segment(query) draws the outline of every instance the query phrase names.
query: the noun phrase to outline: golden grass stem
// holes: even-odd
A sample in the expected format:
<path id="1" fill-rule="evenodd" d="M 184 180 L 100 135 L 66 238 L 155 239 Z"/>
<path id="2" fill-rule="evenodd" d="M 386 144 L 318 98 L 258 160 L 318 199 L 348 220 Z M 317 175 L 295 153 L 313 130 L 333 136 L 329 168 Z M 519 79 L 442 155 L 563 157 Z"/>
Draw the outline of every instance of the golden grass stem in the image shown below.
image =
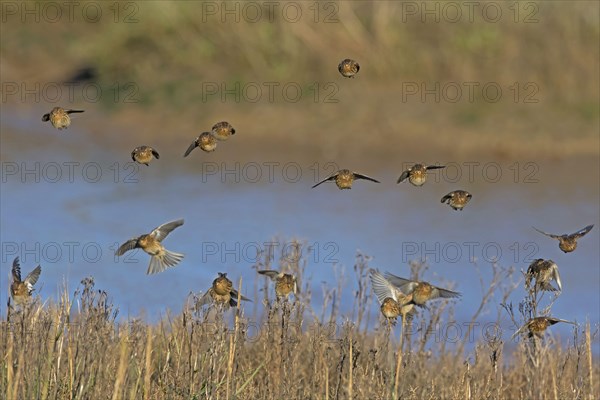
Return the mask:
<path id="1" fill-rule="evenodd" d="M 148 326 L 147 331 L 146 350 L 145 359 L 144 382 L 144 396 L 143 394 L 145 400 L 150 400 L 151 396 L 151 388 L 152 366 L 152 347 L 153 331 L 151 326 Z"/>
<path id="2" fill-rule="evenodd" d="M 592 400 L 597 398 L 597 396 L 594 396 L 593 375 L 592 349 L 591 344 L 591 328 L 589 320 L 586 325 L 586 329 L 585 333 L 586 343 L 587 361 L 588 367 L 589 399 Z"/>
<path id="3" fill-rule="evenodd" d="M 349 367 L 348 388 L 348 399 L 352 399 L 353 397 L 353 345 L 352 330 L 350 330 L 349 339 Z"/>
<path id="4" fill-rule="evenodd" d="M 14 386 L 12 394 L 12 398 L 16 400 L 21 398 L 19 395 L 19 391 L 21 384 L 21 380 L 23 372 L 25 359 L 25 349 L 22 349 L 19 354 L 17 369 L 17 370 L 14 381 Z"/>
<path id="5" fill-rule="evenodd" d="M 399 380 L 400 375 L 403 356 L 404 331 L 405 327 L 405 320 L 404 316 L 401 316 L 401 329 L 399 342 L 399 346 L 395 371 L 394 385 L 393 390 L 393 398 L 396 399 L 398 398 Z"/>
<path id="6" fill-rule="evenodd" d="M 8 332 L 8 341 L 6 359 L 7 378 L 5 395 L 7 399 L 12 400 L 12 389 L 14 377 L 13 364 L 13 358 L 14 338 L 12 332 Z"/>
<path id="7" fill-rule="evenodd" d="M 117 370 L 116 377 L 113 390 L 112 400 L 118 400 L 122 398 L 121 394 L 123 391 L 122 387 L 125 381 L 127 369 L 128 361 L 128 334 L 126 331 L 121 336 L 119 365 Z"/>

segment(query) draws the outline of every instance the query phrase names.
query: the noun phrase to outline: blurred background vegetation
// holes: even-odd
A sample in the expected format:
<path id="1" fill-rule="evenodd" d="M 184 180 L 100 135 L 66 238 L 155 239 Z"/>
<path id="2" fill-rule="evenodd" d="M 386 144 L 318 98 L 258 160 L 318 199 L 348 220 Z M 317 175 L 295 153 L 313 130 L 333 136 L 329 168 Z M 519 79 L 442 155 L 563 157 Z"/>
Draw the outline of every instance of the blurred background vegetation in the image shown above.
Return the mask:
<path id="1" fill-rule="evenodd" d="M 89 2 L 82 1 L 75 9 L 73 21 L 65 23 L 68 8 L 63 5 L 62 23 L 34 22 L 32 16 L 8 15 L 2 29 L 2 81 L 37 83 L 70 81 L 85 71 L 86 78 L 102 86 L 104 93 L 122 92 L 119 97 L 104 95 L 98 104 L 85 104 L 85 99 L 77 98 L 79 107 L 97 108 L 125 131 L 152 137 L 166 134 L 191 138 L 221 119 L 230 119 L 250 138 L 268 137 L 272 146 L 293 144 L 294 150 L 332 158 L 340 156 L 340 145 L 348 156 L 371 154 L 377 161 L 394 156 L 400 147 L 420 156 L 482 154 L 499 158 L 522 156 L 551 157 L 599 155 L 599 4 L 594 2 L 500 2 L 502 15 L 497 22 L 486 21 L 482 12 L 485 2 L 476 7 L 470 22 L 467 7 L 461 7 L 462 16 L 455 22 L 452 8 L 439 13 L 441 21 L 435 22 L 435 15 L 410 14 L 407 2 L 380 1 L 318 2 L 319 14 L 315 23 L 315 2 L 293 2 L 302 6 L 302 17 L 295 23 L 283 17 L 282 10 L 286 2 L 279 2 L 271 15 L 263 2 L 260 21 L 250 23 L 254 10 L 236 15 L 220 15 L 221 2 L 121 2 L 118 16 L 109 2 L 100 4 L 103 14 L 96 24 L 86 21 L 81 12 Z M 202 97 L 206 82 L 222 83 L 230 90 L 236 83 L 297 82 L 308 93 L 312 84 L 336 83 L 338 104 L 322 103 L 329 90 L 320 90 L 321 99 L 316 103 L 311 95 L 304 95 L 299 103 L 266 101 L 266 86 L 260 102 L 234 101 L 231 94 L 223 102 L 220 95 Z M 456 82 L 464 88 L 461 101 L 436 103 L 431 95 L 423 102 L 418 94 L 403 100 L 402 90 L 408 81 L 431 88 L 436 83 Z M 348 57 L 358 60 L 362 69 L 355 79 L 344 79 L 337 73 L 337 62 Z M 487 82 L 497 82 L 504 91 L 498 103 L 483 101 L 480 88 Z M 475 101 L 468 102 L 465 82 L 480 82 Z M 135 104 L 122 101 L 132 91 L 126 83 L 136 84 Z M 217 15 L 207 15 L 207 4 L 217 7 Z M 519 102 L 510 87 L 519 81 Z M 526 96 L 532 93 L 538 103 L 523 103 Z M 243 2 L 228 2 L 229 8 L 243 7 Z M 539 91 L 524 86 L 534 82 Z M 331 13 L 332 22 L 324 22 Z"/>

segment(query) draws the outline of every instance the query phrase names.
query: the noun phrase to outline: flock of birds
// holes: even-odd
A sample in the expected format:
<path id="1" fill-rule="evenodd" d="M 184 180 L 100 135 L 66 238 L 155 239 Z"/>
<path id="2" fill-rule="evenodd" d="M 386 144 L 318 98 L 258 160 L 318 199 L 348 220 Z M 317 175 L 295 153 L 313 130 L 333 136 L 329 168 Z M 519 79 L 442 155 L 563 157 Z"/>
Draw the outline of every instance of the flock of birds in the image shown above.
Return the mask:
<path id="1" fill-rule="evenodd" d="M 401 317 L 403 325 L 406 318 L 411 318 L 416 312 L 415 306 L 425 307 L 430 300 L 459 298 L 461 293 L 435 286 L 427 282 L 410 280 L 388 273 L 382 274 L 374 269 L 369 269 L 369 275 L 373 290 L 380 305 L 381 312 L 390 326 L 395 324 L 397 317 Z M 128 240 L 119 247 L 115 254 L 121 256 L 128 251 L 139 248 L 151 256 L 147 274 L 159 273 L 177 265 L 184 258 L 183 254 L 167 250 L 161 243 L 171 232 L 184 224 L 183 218 L 158 226 L 150 232 Z M 533 290 L 561 292 L 562 288 L 558 267 L 553 260 L 537 259 L 530 264 L 526 273 L 526 287 L 532 289 L 531 282 L 535 280 Z M 233 284 L 226 274 L 219 272 L 212 285 L 199 300 L 201 306 L 210 303 L 232 308 L 237 305 L 238 300 L 251 301 L 233 288 Z M 35 284 L 41 275 L 41 266 L 37 266 L 22 280 L 19 260 L 18 256 L 13 262 L 12 271 L 11 296 L 18 305 L 26 304 L 31 298 Z M 197 147 L 206 152 L 215 151 L 218 141 L 225 141 L 237 132 L 230 123 L 223 121 L 215 124 L 209 132 L 203 132 L 192 142 L 184 153 L 185 158 Z M 277 301 L 286 301 L 292 293 L 296 296 L 299 292 L 299 285 L 295 275 L 273 270 L 258 270 L 257 272 L 269 278 L 274 282 Z M 529 337 L 541 335 L 547 327 L 559 322 L 574 323 L 569 321 L 548 316 L 539 316 L 531 319 L 518 329 L 512 337 L 526 332 Z M 415 186 L 423 186 L 427 180 L 427 171 L 446 167 L 442 165 L 416 164 L 402 172 L 396 183 L 407 181 Z M 311 187 L 314 188 L 328 181 L 334 181 L 339 189 L 351 189 L 354 180 L 361 179 L 379 183 L 376 179 L 346 169 L 342 169 Z M 590 225 L 572 234 L 555 235 L 533 228 L 537 231 L 559 241 L 559 248 L 566 253 L 574 251 L 577 246 L 577 240 L 587 234 L 594 226 Z M 84 110 L 65 109 L 60 107 L 56 107 L 42 117 L 42 121 L 50 121 L 55 128 L 61 130 L 70 126 L 71 122 L 70 114 L 84 112 Z M 454 210 L 462 210 L 473 196 L 465 190 L 455 190 L 442 197 L 440 202 L 449 204 Z M 132 160 L 148 166 L 153 159 L 160 159 L 159 153 L 150 146 L 144 145 L 135 148 L 131 153 Z M 338 66 L 338 70 L 343 77 L 352 78 L 359 72 L 360 66 L 355 60 L 345 59 Z M 558 289 L 551 286 L 550 281 L 555 281 Z"/>

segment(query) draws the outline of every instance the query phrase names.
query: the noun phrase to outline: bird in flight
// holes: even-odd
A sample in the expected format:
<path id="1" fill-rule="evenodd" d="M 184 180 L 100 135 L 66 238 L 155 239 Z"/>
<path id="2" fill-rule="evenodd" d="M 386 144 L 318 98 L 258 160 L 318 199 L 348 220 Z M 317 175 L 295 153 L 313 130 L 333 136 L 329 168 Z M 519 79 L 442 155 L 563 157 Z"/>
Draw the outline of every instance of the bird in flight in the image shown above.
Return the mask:
<path id="1" fill-rule="evenodd" d="M 235 134 L 236 131 L 231 124 L 225 121 L 222 121 L 217 123 L 211 128 L 211 132 L 216 139 L 223 141 L 229 139 L 230 136 Z"/>
<path id="2" fill-rule="evenodd" d="M 441 198 L 441 203 L 445 203 L 450 205 L 454 210 L 463 210 L 467 203 L 471 200 L 472 196 L 469 192 L 462 190 L 456 190 L 449 193 Z"/>
<path id="3" fill-rule="evenodd" d="M 131 153 L 131 157 L 133 161 L 148 166 L 150 161 L 154 158 L 159 159 L 160 157 L 158 152 L 153 148 L 149 146 L 143 145 L 135 148 Z"/>
<path id="4" fill-rule="evenodd" d="M 360 69 L 360 65 L 355 60 L 349 59 L 344 59 L 344 60 L 340 62 L 338 66 L 338 70 L 342 76 L 349 78 L 353 78 L 357 74 Z"/>
<path id="5" fill-rule="evenodd" d="M 203 151 L 207 152 L 211 152 L 215 150 L 217 146 L 217 141 L 214 135 L 210 132 L 204 132 L 198 136 L 190 145 L 184 154 L 184 157 L 187 157 L 196 147 L 200 147 Z"/>
<path id="6" fill-rule="evenodd" d="M 184 224 L 184 219 L 181 219 L 166 223 L 156 228 L 151 232 L 129 240 L 122 244 L 116 252 L 116 256 L 121 256 L 128 251 L 139 247 L 151 256 L 147 274 L 153 274 L 161 272 L 165 270 L 169 267 L 174 267 L 183 259 L 184 255 L 167 250 L 161 243 L 174 229 Z"/>
<path id="7" fill-rule="evenodd" d="M 71 119 L 69 114 L 74 113 L 82 113 L 85 111 L 83 110 L 66 109 L 59 107 L 54 107 L 50 112 L 43 115 L 41 120 L 44 122 L 50 121 L 52 125 L 56 128 L 60 130 L 65 129 L 71 125 Z"/>
<path id="8" fill-rule="evenodd" d="M 574 233 L 570 234 L 566 234 L 560 235 L 550 234 L 533 227 L 537 231 L 542 234 L 555 239 L 559 240 L 559 247 L 564 253 L 568 253 L 574 251 L 577 247 L 577 240 L 585 235 L 590 232 L 594 225 L 589 225 L 584 228 Z"/>
<path id="9" fill-rule="evenodd" d="M 359 174 L 351 171 L 347 169 L 342 169 L 337 172 L 331 176 L 323 180 L 312 186 L 314 188 L 320 185 L 325 182 L 330 181 L 334 181 L 339 189 L 351 189 L 354 180 L 361 179 L 368 180 L 376 183 L 380 183 L 379 181 L 365 175 Z"/>
<path id="10" fill-rule="evenodd" d="M 445 166 L 435 165 L 429 166 L 422 164 L 415 164 L 406 170 L 402 172 L 400 176 L 397 181 L 398 184 L 402 182 L 408 178 L 409 183 L 415 186 L 422 186 L 427 180 L 427 171 L 429 170 L 445 168 Z"/>

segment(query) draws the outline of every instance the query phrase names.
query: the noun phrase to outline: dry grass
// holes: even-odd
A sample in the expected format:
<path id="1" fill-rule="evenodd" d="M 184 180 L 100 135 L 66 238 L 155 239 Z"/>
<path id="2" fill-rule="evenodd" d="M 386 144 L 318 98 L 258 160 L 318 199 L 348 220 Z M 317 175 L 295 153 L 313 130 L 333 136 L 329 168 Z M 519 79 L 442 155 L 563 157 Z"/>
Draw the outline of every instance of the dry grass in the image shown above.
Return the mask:
<path id="1" fill-rule="evenodd" d="M 324 302 L 320 318 L 311 305 L 310 281 L 303 282 L 299 300 L 277 302 L 272 297 L 273 287 L 264 297 L 259 317 L 248 318 L 243 307 L 229 310 L 197 307 L 197 296 L 191 294 L 180 315 L 168 315 L 155 324 L 147 324 L 135 318 L 120 322 L 107 294 L 94 288 L 93 279 L 86 279 L 71 297 L 65 289 L 58 304 L 41 305 L 38 300 L 25 309 L 10 311 L 0 330 L 2 365 L 0 372 L 0 391 L 5 398 L 72 399 L 102 398 L 123 399 L 348 399 L 430 398 L 459 399 L 598 398 L 600 365 L 592 359 L 592 342 L 597 343 L 597 331 L 588 325 L 575 331 L 567 347 L 548 337 L 545 341 L 521 342 L 510 356 L 505 356 L 503 338 L 495 335 L 477 339 L 466 348 L 470 332 L 455 345 L 434 338 L 437 325 L 453 321 L 453 303 L 439 302 L 422 311 L 406 328 L 404 351 L 400 352 L 395 328 L 387 328 L 382 318 L 375 329 L 367 329 L 370 313 L 375 311 L 367 279 L 370 258 L 359 254 L 354 269 L 358 283 L 353 310 L 349 315 L 340 315 L 337 302 L 343 284 L 324 289 Z M 492 266 L 494 273 L 490 282 L 481 282 L 506 300 L 517 285 L 512 270 Z M 516 326 L 528 317 L 530 298 L 521 302 L 522 313 L 510 313 Z M 281 263 L 303 278 L 305 262 Z M 413 278 L 419 278 L 427 271 L 427 265 L 412 264 Z M 480 303 L 484 309 L 491 299 L 486 289 Z M 256 288 L 267 280 L 257 275 Z M 268 261 L 255 268 L 274 267 Z"/>

